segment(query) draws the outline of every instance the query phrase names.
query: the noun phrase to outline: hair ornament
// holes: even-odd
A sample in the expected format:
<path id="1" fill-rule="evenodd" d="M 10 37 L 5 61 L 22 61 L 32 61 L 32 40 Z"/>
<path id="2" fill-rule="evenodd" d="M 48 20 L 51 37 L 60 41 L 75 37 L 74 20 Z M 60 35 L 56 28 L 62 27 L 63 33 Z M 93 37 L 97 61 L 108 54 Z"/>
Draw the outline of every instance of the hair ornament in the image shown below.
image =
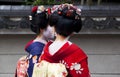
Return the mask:
<path id="1" fill-rule="evenodd" d="M 60 11 L 57 12 L 59 13 L 57 14 L 62 15 L 62 12 Z"/>
<path id="2" fill-rule="evenodd" d="M 45 7 L 43 6 L 38 6 L 37 13 L 41 13 L 41 12 L 45 11 Z"/>
<path id="3" fill-rule="evenodd" d="M 78 15 L 81 15 L 81 9 L 77 9 L 76 12 Z"/>
<path id="4" fill-rule="evenodd" d="M 39 6 L 34 6 L 32 9 L 32 11 L 33 13 L 37 11 L 38 7 Z"/>
<path id="5" fill-rule="evenodd" d="M 68 10 L 66 14 L 67 18 L 68 17 L 72 16 L 73 12 L 73 10 Z"/>
<path id="6" fill-rule="evenodd" d="M 29 20 L 32 20 L 32 16 L 30 14 L 29 16 Z"/>
<path id="7" fill-rule="evenodd" d="M 47 20 L 49 16 L 49 15 L 51 12 L 50 8 L 46 9 L 45 8 L 45 7 L 41 5 L 42 6 L 34 6 L 32 9 L 32 13 L 34 14 L 30 15 L 29 16 L 29 20 L 32 20 L 33 18 L 33 16 L 35 16 L 40 13 L 44 12 L 46 15 Z"/>
<path id="8" fill-rule="evenodd" d="M 49 16 L 51 13 L 51 8 L 47 8 L 46 11 L 48 14 Z"/>
<path id="9" fill-rule="evenodd" d="M 70 4 L 66 3 L 64 4 L 58 5 L 54 5 L 51 9 L 51 11 L 52 13 L 56 11 L 57 11 L 58 14 L 69 18 L 76 19 L 80 19 L 81 11 L 81 9 L 80 9 L 75 6 L 72 5 L 74 4 Z"/>
<path id="10" fill-rule="evenodd" d="M 57 11 L 60 6 L 61 5 L 54 5 L 51 9 L 51 13 L 55 12 L 56 11 Z"/>

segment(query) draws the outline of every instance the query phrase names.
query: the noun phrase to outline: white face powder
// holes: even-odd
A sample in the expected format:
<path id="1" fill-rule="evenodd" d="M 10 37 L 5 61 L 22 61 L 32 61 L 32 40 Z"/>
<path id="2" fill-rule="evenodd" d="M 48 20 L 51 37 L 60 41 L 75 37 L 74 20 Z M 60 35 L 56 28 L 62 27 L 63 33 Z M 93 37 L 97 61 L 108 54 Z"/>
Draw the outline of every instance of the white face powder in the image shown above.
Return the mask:
<path id="1" fill-rule="evenodd" d="M 49 40 L 50 39 L 54 39 L 55 35 L 54 37 L 54 32 L 52 28 L 53 27 L 48 26 L 47 28 L 43 33 L 43 37 L 47 38 Z"/>

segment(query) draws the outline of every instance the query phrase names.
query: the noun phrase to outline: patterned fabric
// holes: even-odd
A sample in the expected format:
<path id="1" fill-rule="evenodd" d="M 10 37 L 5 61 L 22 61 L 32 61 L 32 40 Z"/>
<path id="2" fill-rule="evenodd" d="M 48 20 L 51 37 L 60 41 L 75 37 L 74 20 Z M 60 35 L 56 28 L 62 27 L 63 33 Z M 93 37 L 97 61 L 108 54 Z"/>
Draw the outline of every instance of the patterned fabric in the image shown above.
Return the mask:
<path id="1" fill-rule="evenodd" d="M 41 63 L 36 63 L 34 67 L 33 76 L 31 77 L 66 77 L 67 75 L 67 71 L 65 67 L 62 63 L 50 63 L 46 61 L 42 60 L 44 61 L 39 62 Z"/>
<path id="2" fill-rule="evenodd" d="M 43 48 L 45 45 L 45 44 L 38 42 L 33 42 L 33 40 L 32 40 L 28 42 L 25 47 L 26 52 L 30 54 L 29 55 L 21 57 L 18 61 L 16 70 L 15 77 L 26 77 L 26 74 L 28 77 L 32 77 L 33 67 L 34 67 L 34 63 L 37 63 L 40 56 L 43 50 Z"/>
<path id="3" fill-rule="evenodd" d="M 35 42 L 31 41 L 29 42 L 28 42 L 27 46 L 26 44 L 25 50 L 29 53 L 28 58 L 28 66 L 29 64 L 27 71 L 29 77 L 32 77 L 34 64 L 37 63 L 40 56 L 43 50 L 43 47 L 46 45 L 40 42 Z"/>
<path id="4" fill-rule="evenodd" d="M 27 77 L 27 69 L 28 65 L 27 56 L 24 56 L 20 58 L 17 63 L 16 74 L 16 76 L 14 77 Z"/>
<path id="5" fill-rule="evenodd" d="M 77 46 L 78 45 L 73 44 L 69 45 L 68 43 L 64 44 L 62 48 L 61 48 L 53 55 L 52 56 L 49 52 L 49 47 L 52 43 L 53 42 L 49 42 L 44 48 L 44 52 L 41 57 L 40 60 L 45 60 L 51 63 L 60 63 L 64 64 L 68 72 L 68 73 L 67 77 L 90 77 L 90 74 L 88 66 L 87 55 L 83 52 L 84 51 Z"/>
<path id="6" fill-rule="evenodd" d="M 35 55 L 33 56 L 29 59 L 28 60 L 29 65 L 27 71 L 29 77 L 32 77 L 33 72 L 34 64 L 37 63 L 40 56 L 41 55 Z"/>

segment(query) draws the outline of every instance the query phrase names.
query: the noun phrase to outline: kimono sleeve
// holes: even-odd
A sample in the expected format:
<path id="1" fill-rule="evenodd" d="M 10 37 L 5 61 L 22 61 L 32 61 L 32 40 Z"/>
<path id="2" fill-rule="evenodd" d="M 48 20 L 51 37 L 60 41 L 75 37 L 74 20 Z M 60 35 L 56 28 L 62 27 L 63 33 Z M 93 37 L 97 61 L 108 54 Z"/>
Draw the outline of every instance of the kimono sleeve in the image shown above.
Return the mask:
<path id="1" fill-rule="evenodd" d="M 90 77 L 89 68 L 88 68 L 87 59 L 82 60 L 81 62 L 78 62 L 78 63 L 73 63 L 70 68 L 69 70 L 69 72 L 71 76 L 70 77 Z M 69 76 L 68 77 L 69 77 Z"/>
<path id="2" fill-rule="evenodd" d="M 67 77 L 90 77 L 90 75 L 88 65 L 88 60 L 87 62 L 88 58 L 87 56 L 81 49 L 77 49 L 79 50 L 74 51 L 74 53 L 70 55 L 70 56 L 66 58 L 66 64 L 68 64 L 67 67 L 69 74 L 68 73 L 69 76 Z"/>

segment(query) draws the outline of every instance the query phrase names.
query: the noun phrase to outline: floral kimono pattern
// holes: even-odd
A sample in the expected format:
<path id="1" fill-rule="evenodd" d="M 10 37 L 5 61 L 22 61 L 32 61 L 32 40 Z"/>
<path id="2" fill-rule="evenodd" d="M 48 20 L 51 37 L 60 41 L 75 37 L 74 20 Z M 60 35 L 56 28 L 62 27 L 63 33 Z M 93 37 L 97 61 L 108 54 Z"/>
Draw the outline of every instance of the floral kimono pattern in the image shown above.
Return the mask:
<path id="1" fill-rule="evenodd" d="M 36 63 L 34 67 L 33 74 L 33 76 L 31 77 L 66 77 L 67 75 L 67 71 L 65 67 L 62 63 L 50 63 L 44 60 L 43 59 L 40 63 Z"/>
<path id="2" fill-rule="evenodd" d="M 31 41 L 26 45 L 25 50 L 29 53 L 28 58 L 28 70 L 27 68 L 28 77 L 32 77 L 33 70 L 34 64 L 38 62 L 38 60 L 42 52 L 45 45 L 46 44 L 44 44 L 40 42 L 35 42 Z"/>
<path id="3" fill-rule="evenodd" d="M 28 42 L 26 46 L 25 45 L 25 50 L 28 51 L 26 52 L 30 54 L 21 58 L 20 57 L 20 61 L 19 59 L 17 65 L 15 76 L 16 77 L 26 77 L 27 74 L 27 77 L 32 77 L 33 69 L 35 63 L 37 63 L 40 56 L 43 50 L 44 44 L 40 42 L 33 42 L 33 40 L 29 42 Z"/>
<path id="4" fill-rule="evenodd" d="M 15 77 L 29 77 L 27 75 L 27 71 L 28 65 L 27 56 L 24 56 L 22 57 L 18 60 L 16 70 Z"/>
<path id="5" fill-rule="evenodd" d="M 60 63 L 64 64 L 66 68 L 68 73 L 67 77 L 90 77 L 89 68 L 88 69 L 87 55 L 83 52 L 84 51 L 77 46 L 78 45 L 72 44 L 70 46 L 68 42 L 63 45 L 63 47 L 62 47 L 53 55 L 52 56 L 49 52 L 49 45 L 53 42 L 47 42 L 49 43 L 45 46 L 43 55 L 41 56 L 40 61 L 44 60 L 51 63 Z"/>

